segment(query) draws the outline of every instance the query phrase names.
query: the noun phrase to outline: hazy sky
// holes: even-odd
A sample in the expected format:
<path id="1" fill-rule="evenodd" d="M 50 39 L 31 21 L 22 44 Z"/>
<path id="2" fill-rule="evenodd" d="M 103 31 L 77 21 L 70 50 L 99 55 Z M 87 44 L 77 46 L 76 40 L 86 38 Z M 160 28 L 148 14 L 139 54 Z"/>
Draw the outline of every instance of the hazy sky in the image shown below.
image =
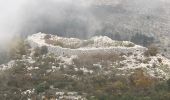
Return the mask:
<path id="1" fill-rule="evenodd" d="M 22 5 L 24 4 L 26 0 L 0 0 L 0 41 L 1 39 L 0 43 L 2 41 L 8 40 L 10 35 L 15 34 L 13 33 L 17 32 L 17 27 L 19 27 L 18 24 L 19 26 L 18 22 L 19 24 L 18 20 L 19 22 L 19 16 L 18 16 L 20 12 L 21 8 L 22 10 Z"/>
<path id="2" fill-rule="evenodd" d="M 0 0 L 0 40 L 1 40 L 0 42 L 6 40 L 8 40 L 10 35 L 14 34 L 18 33 L 18 32 L 20 29 L 22 24 L 21 24 L 24 19 L 22 15 L 21 17 L 21 15 L 25 9 L 32 9 L 27 6 L 29 8 L 25 8 L 26 5 L 31 5 L 31 6 L 37 3 L 38 2 L 53 2 L 61 4 L 61 3 L 67 5 L 67 3 L 73 3 L 71 2 L 75 1 L 83 5 L 80 6 L 84 6 L 88 5 L 89 1 L 90 0 L 86 0 L 86 3 L 82 3 L 83 0 Z M 40 7 L 44 7 L 45 9 L 48 5 L 45 4 Z M 39 10 L 44 8 L 36 8 L 38 9 L 33 9 L 35 10 Z"/>

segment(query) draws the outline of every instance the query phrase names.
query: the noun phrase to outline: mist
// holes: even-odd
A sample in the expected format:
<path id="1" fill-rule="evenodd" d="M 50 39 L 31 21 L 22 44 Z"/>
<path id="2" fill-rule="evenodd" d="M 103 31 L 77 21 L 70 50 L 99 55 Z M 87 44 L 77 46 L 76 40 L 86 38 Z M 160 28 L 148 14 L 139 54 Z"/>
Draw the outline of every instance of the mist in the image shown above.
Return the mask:
<path id="1" fill-rule="evenodd" d="M 18 34 L 25 36 L 39 32 L 42 32 L 51 34 L 55 34 L 61 36 L 69 37 L 88 38 L 94 35 L 99 34 L 111 34 L 118 33 L 123 34 L 125 38 L 129 37 L 130 35 L 135 33 L 139 31 L 145 34 L 153 35 L 156 31 L 160 32 L 167 33 L 167 29 L 155 30 L 159 28 L 156 27 L 165 27 L 157 24 L 159 20 L 158 17 L 162 14 L 167 14 L 162 7 L 164 7 L 164 5 L 169 3 L 168 0 L 0 0 L 0 10 L 1 14 L 0 19 L 0 43 L 10 40 L 10 38 Z M 151 19 L 146 18 L 152 18 Z"/>
<path id="2" fill-rule="evenodd" d="M 19 21 L 17 17 L 18 17 L 18 13 L 20 8 L 20 6 L 23 2 L 22 1 L 24 0 L 17 0 L 17 3 L 16 0 L 0 0 L 0 13 L 1 11 L 0 18 L 0 45 L 1 45 L 7 42 L 11 38 L 13 34 L 17 33 L 17 32 L 19 25 L 16 23 Z"/>
<path id="3" fill-rule="evenodd" d="M 24 19 L 22 21 L 22 27 L 20 31 L 25 34 L 30 34 L 38 32 L 43 32 L 52 34 L 56 34 L 61 36 L 70 37 L 77 37 L 81 38 L 83 37 L 87 37 L 92 36 L 89 34 L 94 34 L 95 32 L 101 28 L 100 22 L 93 14 L 91 10 L 91 7 L 92 1 L 84 0 L 55 0 L 57 1 L 51 0 L 38 0 L 30 3 L 25 6 L 25 12 L 23 12 L 23 15 L 22 15 Z"/>

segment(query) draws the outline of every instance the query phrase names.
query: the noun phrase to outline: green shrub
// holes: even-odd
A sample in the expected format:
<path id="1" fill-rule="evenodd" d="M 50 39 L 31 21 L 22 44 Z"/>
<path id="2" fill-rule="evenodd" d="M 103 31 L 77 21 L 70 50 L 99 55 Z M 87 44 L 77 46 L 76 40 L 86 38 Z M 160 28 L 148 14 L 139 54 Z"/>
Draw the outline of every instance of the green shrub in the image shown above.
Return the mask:
<path id="1" fill-rule="evenodd" d="M 49 89 L 49 85 L 45 82 L 43 83 L 41 83 L 37 85 L 35 89 L 37 93 L 39 93 L 43 92 L 48 89 Z"/>

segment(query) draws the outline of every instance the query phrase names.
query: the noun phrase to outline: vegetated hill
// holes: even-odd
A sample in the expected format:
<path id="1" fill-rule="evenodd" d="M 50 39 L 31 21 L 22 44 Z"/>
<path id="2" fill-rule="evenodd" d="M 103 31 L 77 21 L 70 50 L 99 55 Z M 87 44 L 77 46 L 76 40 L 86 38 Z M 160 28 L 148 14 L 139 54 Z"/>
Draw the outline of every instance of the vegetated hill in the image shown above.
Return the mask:
<path id="1" fill-rule="evenodd" d="M 30 36 L 24 43 L 20 41 L 16 47 L 11 49 L 11 57 L 13 60 L 6 64 L 0 65 L 0 81 L 0 99 L 5 100 L 14 99 L 12 100 L 24 99 L 34 99 L 39 100 L 46 99 L 73 100 L 112 100 L 125 100 L 129 99 L 136 100 L 145 100 L 146 98 L 149 100 L 159 100 L 162 98 L 169 99 L 170 83 L 168 79 L 170 78 L 170 60 L 164 57 L 158 53 L 156 47 L 153 46 L 149 48 L 142 47 L 134 44 L 128 47 L 123 45 L 107 47 L 103 46 L 97 47 L 79 48 L 65 48 L 60 45 L 56 45 L 50 44 L 45 43 L 45 39 L 51 39 L 56 38 L 64 41 L 67 43 L 66 41 L 87 41 L 73 38 L 64 38 L 51 35 L 47 35 L 41 33 Z M 82 50 L 87 52 L 86 55 L 68 55 L 58 54 L 52 53 L 49 48 L 52 46 L 57 49 L 62 50 L 74 51 L 75 50 Z M 114 51 L 108 52 L 101 52 L 91 54 L 87 53 L 95 49 L 96 52 L 100 49 L 101 50 L 106 51 L 112 49 L 120 49 L 121 52 Z M 106 40 L 100 41 L 96 44 L 103 44 L 101 42 L 111 40 L 105 37 L 99 37 Z M 38 42 L 40 38 L 39 44 L 35 46 L 33 44 Z M 134 52 L 130 52 L 127 50 L 133 50 L 134 48 Z M 38 34 L 41 38 L 36 37 Z M 90 42 L 91 45 L 95 42 Z M 92 40 L 99 39 L 95 37 L 96 38 Z M 31 38 L 32 42 L 29 42 Z M 116 43 L 122 42 L 118 41 Z M 137 47 L 141 47 L 137 49 Z"/>

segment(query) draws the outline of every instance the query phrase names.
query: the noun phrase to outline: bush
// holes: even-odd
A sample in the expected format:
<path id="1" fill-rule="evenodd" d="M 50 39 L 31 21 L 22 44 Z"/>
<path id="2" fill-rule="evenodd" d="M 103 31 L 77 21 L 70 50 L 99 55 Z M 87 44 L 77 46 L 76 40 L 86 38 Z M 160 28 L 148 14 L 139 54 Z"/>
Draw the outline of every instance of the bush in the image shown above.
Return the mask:
<path id="1" fill-rule="evenodd" d="M 21 38 L 16 39 L 18 40 L 12 40 L 14 41 L 10 44 L 9 53 L 9 57 L 12 59 L 19 59 L 23 56 L 21 55 L 26 55 L 27 51 L 26 44 L 25 46 L 25 41 Z"/>
<path id="2" fill-rule="evenodd" d="M 114 88 L 119 90 L 126 89 L 126 85 L 122 82 L 121 81 L 117 81 L 113 83 L 113 86 Z"/>
<path id="3" fill-rule="evenodd" d="M 51 45 L 63 47 L 64 45 L 61 41 L 55 40 L 46 39 L 45 41 L 47 44 L 51 44 Z"/>
<path id="4" fill-rule="evenodd" d="M 157 58 L 158 62 L 161 63 L 162 63 L 162 59 L 161 58 Z"/>
<path id="5" fill-rule="evenodd" d="M 39 93 L 43 92 L 48 89 L 49 89 L 49 85 L 46 83 L 39 83 L 41 84 L 37 85 L 36 90 L 37 93 Z"/>
<path id="6" fill-rule="evenodd" d="M 41 49 L 41 54 L 47 54 L 48 52 L 48 48 L 46 46 L 42 46 Z"/>
<path id="7" fill-rule="evenodd" d="M 41 48 L 38 47 L 34 48 L 34 55 L 33 53 L 34 57 L 38 57 L 40 54 L 41 56 L 40 49 Z"/>
<path id="8" fill-rule="evenodd" d="M 45 34 L 44 39 L 50 39 L 51 37 L 51 35 L 46 35 Z"/>
<path id="9" fill-rule="evenodd" d="M 148 88 L 152 86 L 154 82 L 154 81 L 155 80 L 150 77 L 144 74 L 144 71 L 142 69 L 138 69 L 131 77 L 131 82 L 132 80 L 133 85 L 135 85 L 135 87 L 140 89 L 144 89 Z"/>
<path id="10" fill-rule="evenodd" d="M 48 48 L 45 46 L 41 46 L 43 47 L 38 47 L 34 48 L 34 51 L 33 56 L 36 57 L 40 56 L 41 55 L 49 53 L 48 52 Z"/>
<path id="11" fill-rule="evenodd" d="M 145 51 L 144 55 L 147 56 L 156 56 L 158 52 L 158 48 L 157 47 L 152 45 L 153 46 L 149 46 L 147 51 Z"/>

